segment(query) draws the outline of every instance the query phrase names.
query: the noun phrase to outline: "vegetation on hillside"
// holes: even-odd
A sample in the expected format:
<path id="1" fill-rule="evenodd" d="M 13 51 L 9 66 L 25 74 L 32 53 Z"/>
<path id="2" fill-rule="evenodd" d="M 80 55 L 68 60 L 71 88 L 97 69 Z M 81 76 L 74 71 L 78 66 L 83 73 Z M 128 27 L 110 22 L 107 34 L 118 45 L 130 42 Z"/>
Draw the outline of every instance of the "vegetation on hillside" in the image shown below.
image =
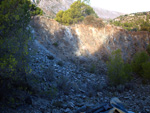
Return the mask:
<path id="1" fill-rule="evenodd" d="M 69 25 L 73 24 L 78 23 L 84 20 L 84 18 L 88 15 L 92 15 L 96 17 L 98 17 L 96 13 L 94 12 L 93 8 L 92 8 L 88 5 L 83 2 L 80 1 L 82 0 L 77 0 L 79 1 L 75 1 L 70 7 L 71 8 L 65 11 L 62 11 L 62 10 L 57 13 L 55 20 L 59 22 L 60 23 L 64 24 L 65 25 Z"/>
<path id="2" fill-rule="evenodd" d="M 83 21 L 83 22 L 85 25 L 89 25 L 94 27 L 97 28 L 101 28 L 105 26 L 105 25 L 102 19 L 98 18 L 96 18 L 96 17 L 92 15 L 89 15 L 85 17 Z"/>
<path id="3" fill-rule="evenodd" d="M 30 12 L 31 16 L 39 15 L 43 15 L 43 13 L 42 9 L 41 9 L 34 4 L 32 4 L 30 5 L 31 9 Z"/>
<path id="4" fill-rule="evenodd" d="M 113 85 L 125 84 L 127 82 L 131 79 L 132 69 L 130 64 L 124 62 L 121 55 L 121 50 L 117 49 L 119 50 L 117 50 L 113 52 L 112 53 L 112 54 L 108 62 L 107 63 L 108 70 L 107 74 L 110 81 L 110 84 Z"/>
<path id="5" fill-rule="evenodd" d="M 118 49 L 118 50 L 112 52 L 111 56 L 108 62 L 107 63 L 107 67 L 108 69 L 107 74 L 111 85 L 115 85 L 115 86 L 120 84 L 124 84 L 130 80 L 131 80 L 132 76 L 132 75 L 136 74 L 137 75 L 145 80 L 150 80 L 150 60 L 149 51 L 150 45 L 148 45 L 147 50 L 148 51 L 145 51 L 137 52 L 134 56 L 131 62 L 129 63 L 123 61 L 121 54 L 121 50 Z"/>
<path id="6" fill-rule="evenodd" d="M 150 72 L 149 74 L 150 70 L 150 64 L 149 59 L 150 61 L 150 56 L 148 55 L 146 51 L 144 51 L 136 53 L 131 63 L 131 64 L 133 71 L 134 72 L 140 76 L 146 79 L 150 79 Z"/>
<path id="7" fill-rule="evenodd" d="M 112 24 L 116 26 L 120 26 L 127 30 L 132 31 L 150 31 L 150 21 L 149 23 L 150 16 L 150 12 L 145 12 L 141 13 L 135 13 L 127 15 L 123 15 L 109 22 Z"/>
<path id="8" fill-rule="evenodd" d="M 0 4 L 0 92 L 7 93 L 4 91 L 8 91 L 7 89 L 11 90 L 12 85 L 16 84 L 20 81 L 22 81 L 20 85 L 26 83 L 26 76 L 30 71 L 29 64 L 28 66 L 29 60 L 28 49 L 28 45 L 30 38 L 30 29 L 28 26 L 31 16 L 31 9 L 32 9 L 30 1 L 26 0 L 2 0 Z"/>

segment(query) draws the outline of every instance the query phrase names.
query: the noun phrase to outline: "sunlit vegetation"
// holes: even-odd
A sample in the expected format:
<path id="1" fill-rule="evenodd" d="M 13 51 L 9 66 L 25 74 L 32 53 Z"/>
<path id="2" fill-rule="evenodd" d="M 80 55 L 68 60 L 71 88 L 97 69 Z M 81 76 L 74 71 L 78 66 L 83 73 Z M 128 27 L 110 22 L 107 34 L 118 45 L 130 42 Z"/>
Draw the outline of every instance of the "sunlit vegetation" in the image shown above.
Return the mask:
<path id="1" fill-rule="evenodd" d="M 96 17 L 98 17 L 96 13 L 94 12 L 93 8 L 92 8 L 88 5 L 83 2 L 82 2 L 79 0 L 75 2 L 69 7 L 71 8 L 65 11 L 62 11 L 62 10 L 57 13 L 55 20 L 62 24 L 66 25 L 70 25 L 73 24 L 78 23 L 84 20 L 84 18 L 88 15 L 92 15 Z"/>
<path id="2" fill-rule="evenodd" d="M 30 5 L 31 9 L 30 13 L 32 16 L 39 15 L 43 15 L 43 12 L 40 8 L 33 4 Z"/>
<path id="3" fill-rule="evenodd" d="M 110 21 L 110 23 L 116 26 L 118 26 L 122 27 L 127 30 L 130 31 L 150 31 L 150 23 L 149 21 L 150 17 L 150 13 L 148 12 L 144 12 L 142 13 L 138 13 L 132 14 L 121 16 L 117 18 L 112 21 Z"/>

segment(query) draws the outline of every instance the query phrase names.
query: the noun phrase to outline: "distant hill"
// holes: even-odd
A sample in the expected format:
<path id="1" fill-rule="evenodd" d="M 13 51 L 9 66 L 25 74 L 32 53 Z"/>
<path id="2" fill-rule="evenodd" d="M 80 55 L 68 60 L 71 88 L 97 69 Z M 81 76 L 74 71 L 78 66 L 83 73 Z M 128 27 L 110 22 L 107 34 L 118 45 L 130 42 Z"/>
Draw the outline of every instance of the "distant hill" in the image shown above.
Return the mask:
<path id="1" fill-rule="evenodd" d="M 111 23 L 112 24 L 114 24 L 116 26 L 120 26 L 124 28 L 125 29 L 130 30 L 134 30 L 138 31 L 136 30 L 145 31 L 150 31 L 150 11 L 148 12 L 142 12 L 134 13 L 130 14 L 122 15 L 114 19 Z"/>
<path id="2" fill-rule="evenodd" d="M 123 13 L 112 11 L 107 10 L 100 8 L 95 7 L 93 8 L 99 17 L 103 19 L 113 19 L 121 15 L 125 15 Z"/>

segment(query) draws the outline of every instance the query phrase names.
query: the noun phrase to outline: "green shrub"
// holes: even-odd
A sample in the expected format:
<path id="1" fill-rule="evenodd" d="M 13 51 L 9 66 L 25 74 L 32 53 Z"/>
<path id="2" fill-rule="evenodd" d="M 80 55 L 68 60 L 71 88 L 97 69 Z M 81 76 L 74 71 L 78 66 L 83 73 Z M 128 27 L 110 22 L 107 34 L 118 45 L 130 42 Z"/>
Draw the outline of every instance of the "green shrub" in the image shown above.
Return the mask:
<path id="1" fill-rule="evenodd" d="M 113 52 L 112 51 L 112 56 L 111 56 L 109 61 L 107 63 L 108 70 L 107 74 L 110 81 L 110 84 L 115 85 L 124 84 L 130 80 L 131 79 L 131 75 L 130 77 L 132 71 L 131 68 L 130 64 L 125 64 L 121 56 L 121 50 L 117 49 L 119 50 L 117 50 Z"/>
<path id="2" fill-rule="evenodd" d="M 148 54 L 144 51 L 143 52 L 139 52 L 134 55 L 136 56 L 134 56 L 132 61 L 131 64 L 133 72 L 134 72 L 139 75 L 142 76 L 143 72 L 143 70 L 142 65 L 149 60 L 149 58 Z"/>
<path id="3" fill-rule="evenodd" d="M 43 15 L 43 13 L 42 9 L 41 9 L 35 5 L 33 4 L 29 7 L 31 7 L 31 11 L 30 12 L 31 16 L 39 15 Z"/>
<path id="4" fill-rule="evenodd" d="M 28 46 L 31 42 L 31 37 L 30 28 L 28 27 L 30 20 L 31 16 L 30 15 L 30 5 L 31 5 L 30 1 L 26 0 L 3 0 L 0 5 L 0 52 L 0 79 L 6 82 L 0 82 L 0 92 L 6 93 L 5 91 L 9 90 L 10 88 L 11 87 L 16 88 L 19 86 L 23 87 L 28 87 L 27 76 L 31 70 L 29 66 L 30 56 L 28 50 Z"/>
<path id="5" fill-rule="evenodd" d="M 28 47 L 31 34 L 30 33 L 30 28 L 28 27 L 30 20 L 31 16 L 30 15 L 30 8 L 31 2 L 28 0 L 2 0 L 0 4 L 0 92 L 2 92 L 5 97 L 5 94 L 9 92 L 9 93 L 13 93 L 8 91 L 12 91 L 10 90 L 18 87 L 18 86 L 23 87 L 23 88 L 28 87 L 27 76 L 28 75 L 30 70 L 29 66 L 29 62 L 30 58 L 28 51 Z"/>
<path id="6" fill-rule="evenodd" d="M 93 16 L 98 17 L 94 10 L 93 9 L 93 8 L 83 2 L 82 2 L 79 0 L 77 1 L 76 1 L 69 7 L 71 8 L 65 11 L 62 11 L 62 10 L 57 13 L 56 16 L 55 20 L 62 24 L 67 25 L 69 25 L 81 22 L 84 18 L 85 17 L 88 15 L 95 15 Z"/>
<path id="7" fill-rule="evenodd" d="M 146 62 L 142 64 L 143 74 L 142 73 L 143 78 L 148 79 L 150 79 L 150 62 Z"/>

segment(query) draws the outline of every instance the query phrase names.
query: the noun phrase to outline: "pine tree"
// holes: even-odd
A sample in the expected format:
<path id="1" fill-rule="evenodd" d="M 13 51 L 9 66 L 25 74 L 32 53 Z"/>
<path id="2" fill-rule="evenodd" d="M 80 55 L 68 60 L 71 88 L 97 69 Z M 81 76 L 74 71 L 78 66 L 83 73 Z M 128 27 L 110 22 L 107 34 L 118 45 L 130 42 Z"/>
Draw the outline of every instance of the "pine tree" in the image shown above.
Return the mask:
<path id="1" fill-rule="evenodd" d="M 28 68 L 27 56 L 28 58 L 28 48 L 27 46 L 29 38 L 29 31 L 27 28 L 30 21 L 30 8 L 31 4 L 30 1 L 26 0 L 2 0 L 0 4 L 0 79 L 3 79 L 10 80 L 9 82 L 4 81 L 6 82 L 4 83 L 10 83 L 15 79 L 24 79 L 24 74 L 25 76 Z M 1 86 L 1 81 L 0 84 Z"/>

